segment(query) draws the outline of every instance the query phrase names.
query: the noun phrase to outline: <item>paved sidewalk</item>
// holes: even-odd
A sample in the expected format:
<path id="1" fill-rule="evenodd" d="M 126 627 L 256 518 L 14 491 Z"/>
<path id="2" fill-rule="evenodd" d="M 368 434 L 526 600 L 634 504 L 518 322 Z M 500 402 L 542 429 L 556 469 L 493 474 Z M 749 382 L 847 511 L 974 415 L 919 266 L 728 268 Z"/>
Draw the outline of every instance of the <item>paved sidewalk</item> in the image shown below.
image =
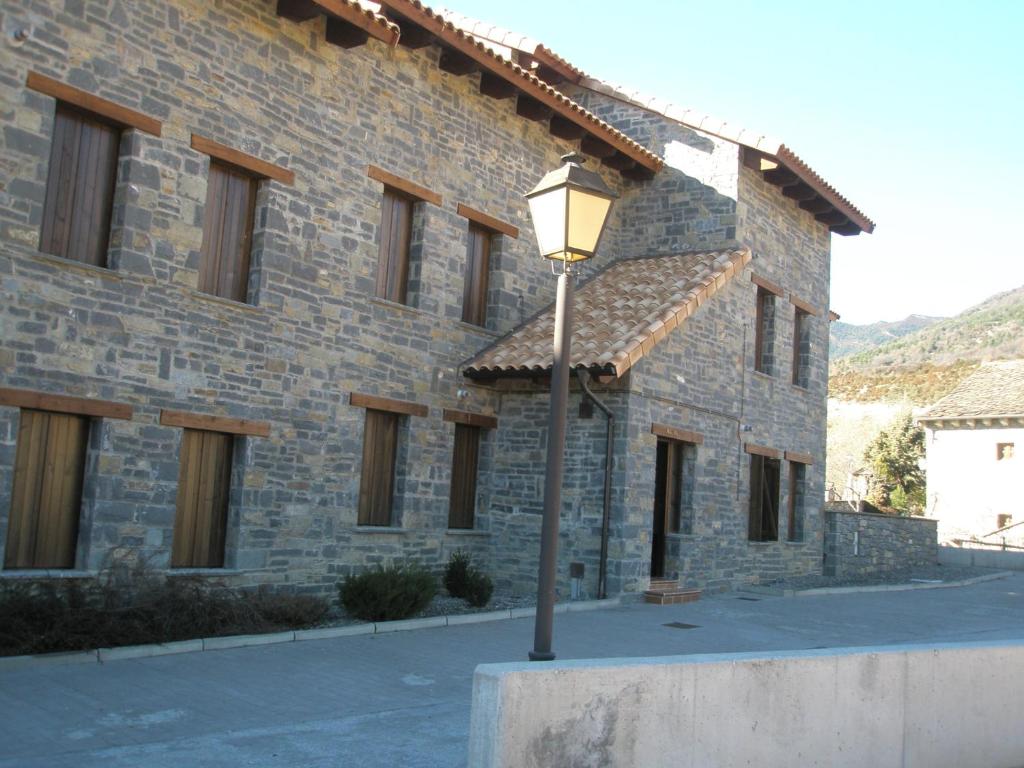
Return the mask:
<path id="1" fill-rule="evenodd" d="M 465 763 L 472 675 L 477 663 L 523 660 L 532 642 L 532 619 L 518 619 L 490 623 L 94 664 L 29 668 L 0 672 L 0 768 L 125 767 L 234 766 L 459 766 Z M 678 606 L 634 606 L 556 616 L 554 646 L 561 659 L 794 649 L 884 644 L 1024 639 L 1024 572 L 999 580 L 961 588 L 789 598 L 728 594 Z M 696 625 L 693 629 L 668 628 L 670 621 Z"/>

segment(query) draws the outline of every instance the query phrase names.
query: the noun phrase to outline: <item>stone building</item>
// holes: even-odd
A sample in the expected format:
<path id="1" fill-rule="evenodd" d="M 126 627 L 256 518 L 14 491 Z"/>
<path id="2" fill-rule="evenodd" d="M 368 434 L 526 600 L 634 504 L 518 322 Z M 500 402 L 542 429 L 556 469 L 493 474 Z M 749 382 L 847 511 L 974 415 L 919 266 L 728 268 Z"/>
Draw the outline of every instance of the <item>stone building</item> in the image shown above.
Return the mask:
<path id="1" fill-rule="evenodd" d="M 927 486 L 927 515 L 938 520 L 938 534 L 940 542 L 960 545 L 978 540 L 992 546 L 1024 546 L 1024 463 L 1020 457 L 1024 445 L 1024 359 L 985 363 L 917 419 L 926 432 Z"/>
<path id="2" fill-rule="evenodd" d="M 349 0 L 117 0 L 2 0 L 0 59 L 0 480 L 0 577 L 93 575 L 118 552 L 145 558 L 155 567 L 212 575 L 229 583 L 329 592 L 340 577 L 368 565 L 410 559 L 438 568 L 456 548 L 468 550 L 506 587 L 529 592 L 535 583 L 543 478 L 553 278 L 537 251 L 523 195 L 568 151 L 581 150 L 619 196 L 601 244 L 578 289 L 559 570 L 560 592 L 568 596 L 571 571 L 583 596 L 638 591 L 655 575 L 676 575 L 688 585 L 718 589 L 821 568 L 829 289 L 830 235 L 870 232 L 874 225 L 783 144 L 594 81 L 542 45 L 409 0 L 362 6 Z"/>

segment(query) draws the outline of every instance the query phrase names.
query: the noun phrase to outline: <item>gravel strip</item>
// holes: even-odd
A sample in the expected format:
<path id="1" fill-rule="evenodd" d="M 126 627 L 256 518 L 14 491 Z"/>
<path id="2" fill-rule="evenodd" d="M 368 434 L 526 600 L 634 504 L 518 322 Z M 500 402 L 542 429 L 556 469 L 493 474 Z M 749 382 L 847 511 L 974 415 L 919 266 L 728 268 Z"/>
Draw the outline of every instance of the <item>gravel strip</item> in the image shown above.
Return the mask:
<path id="1" fill-rule="evenodd" d="M 965 580 L 993 573 L 993 569 L 974 567 L 936 565 L 931 566 L 902 569 L 868 575 L 835 577 L 820 575 L 809 575 L 782 579 L 762 584 L 771 588 L 800 590 L 822 588 L 888 585 L 937 582 L 945 583 Z"/>

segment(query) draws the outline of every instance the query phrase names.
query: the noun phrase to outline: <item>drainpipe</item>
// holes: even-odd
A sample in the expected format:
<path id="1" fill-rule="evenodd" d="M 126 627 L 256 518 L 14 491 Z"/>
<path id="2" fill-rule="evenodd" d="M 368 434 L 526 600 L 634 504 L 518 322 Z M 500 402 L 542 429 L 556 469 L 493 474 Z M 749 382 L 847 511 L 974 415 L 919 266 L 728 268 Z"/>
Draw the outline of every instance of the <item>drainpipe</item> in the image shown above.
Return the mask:
<path id="1" fill-rule="evenodd" d="M 614 416 L 611 410 L 595 396 L 588 386 L 589 373 L 582 369 L 576 369 L 576 373 L 582 389 L 588 399 L 603 412 L 607 420 L 607 431 L 603 499 L 603 515 L 602 520 L 598 586 L 598 599 L 606 598 L 607 562 L 610 520 L 611 488 L 614 433 Z"/>

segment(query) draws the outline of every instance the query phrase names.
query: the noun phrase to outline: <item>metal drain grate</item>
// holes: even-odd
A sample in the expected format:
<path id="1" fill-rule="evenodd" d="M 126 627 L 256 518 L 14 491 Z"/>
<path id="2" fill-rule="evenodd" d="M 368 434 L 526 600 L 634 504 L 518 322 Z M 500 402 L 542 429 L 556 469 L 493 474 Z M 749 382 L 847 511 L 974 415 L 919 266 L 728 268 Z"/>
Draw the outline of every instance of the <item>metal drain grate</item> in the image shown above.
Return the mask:
<path id="1" fill-rule="evenodd" d="M 669 628 L 682 629 L 688 629 L 699 628 L 699 625 L 696 625 L 679 622 L 673 622 L 662 625 Z"/>
<path id="2" fill-rule="evenodd" d="M 736 599 L 740 600 L 749 601 L 757 602 L 755 601 L 760 601 L 760 598 L 746 597 L 741 596 Z"/>

